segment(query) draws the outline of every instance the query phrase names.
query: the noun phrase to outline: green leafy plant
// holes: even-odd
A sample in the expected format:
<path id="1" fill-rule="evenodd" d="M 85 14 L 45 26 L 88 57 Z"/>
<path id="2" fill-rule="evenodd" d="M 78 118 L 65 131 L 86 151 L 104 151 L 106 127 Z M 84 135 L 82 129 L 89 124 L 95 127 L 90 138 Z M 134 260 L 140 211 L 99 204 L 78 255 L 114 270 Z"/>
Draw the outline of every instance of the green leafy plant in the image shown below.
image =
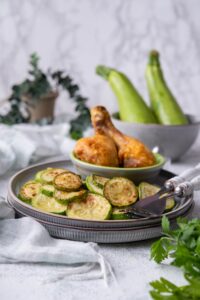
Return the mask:
<path id="1" fill-rule="evenodd" d="M 153 299 L 159 300 L 163 300 L 167 299 L 172 300 L 199 300 L 200 298 L 200 279 L 198 278 L 185 276 L 185 277 L 188 282 L 189 283 L 183 286 L 177 286 L 171 282 L 163 278 L 160 278 L 160 280 L 155 281 L 151 283 L 151 286 L 155 289 L 150 292 L 150 293 Z"/>
<path id="2" fill-rule="evenodd" d="M 42 98 L 50 93 L 57 91 L 60 87 L 68 93 L 70 98 L 75 104 L 75 110 L 77 117 L 70 121 L 70 126 L 71 124 L 70 133 L 71 137 L 75 139 L 82 137 L 84 131 L 90 124 L 90 113 L 88 108 L 86 104 L 88 99 L 82 96 L 78 85 L 74 83 L 73 79 L 69 75 L 65 75 L 64 71 L 58 71 L 52 72 L 49 69 L 47 73 L 43 72 L 39 66 L 39 58 L 37 54 L 33 53 L 30 57 L 30 70 L 28 71 L 29 77 L 20 83 L 12 86 L 12 93 L 8 99 L 10 102 L 10 111 L 5 115 L 0 115 L 0 122 L 6 124 L 12 125 L 18 123 L 27 123 L 30 119 L 28 113 L 28 106 L 32 106 L 37 105 L 37 101 L 42 101 Z M 24 116 L 22 106 L 26 109 L 27 116 Z M 32 100 L 27 102 L 26 99 Z"/>
<path id="3" fill-rule="evenodd" d="M 5 125 L 10 125 L 22 123 L 27 123 L 29 120 L 29 116 L 28 114 L 26 115 L 22 112 L 21 107 L 21 103 L 19 103 L 19 100 L 15 99 L 17 100 L 12 100 L 10 104 L 10 109 L 8 113 L 4 115 L 0 115 L 0 123 L 7 124 Z"/>
<path id="4" fill-rule="evenodd" d="M 9 100 L 18 99 L 20 102 L 24 96 L 25 97 L 31 99 L 33 103 L 40 100 L 42 96 L 46 95 L 53 90 L 53 88 L 50 83 L 49 78 L 49 73 L 45 74 L 39 67 L 39 58 L 36 53 L 32 53 L 30 57 L 30 64 L 31 68 L 28 72 L 29 76 L 30 77 L 26 79 L 21 83 L 17 85 L 13 85 L 12 89 L 12 93 L 10 97 L 9 96 Z"/>
<path id="5" fill-rule="evenodd" d="M 150 283 L 153 289 L 150 293 L 153 299 L 170 299 L 174 300 L 195 299 L 200 299 L 200 219 L 195 219 L 188 221 L 187 219 L 179 218 L 177 222 L 178 224 L 178 229 L 174 230 L 170 230 L 170 225 L 168 219 L 164 216 L 162 220 L 162 227 L 164 236 L 154 243 L 151 248 L 151 259 L 155 260 L 158 263 L 160 263 L 167 258 L 171 258 L 171 264 L 175 266 L 183 268 L 185 278 L 189 284 L 182 286 L 177 286 L 162 277 L 161 279 Z"/>
<path id="6" fill-rule="evenodd" d="M 78 85 L 73 83 L 73 81 L 68 75 L 64 76 L 62 71 L 58 71 L 53 73 L 52 72 L 52 77 L 55 81 L 56 79 L 57 85 L 63 86 L 63 89 L 67 90 L 71 99 L 73 99 L 76 105 L 75 106 L 75 110 L 78 114 L 77 117 L 70 122 L 71 125 L 70 132 L 71 137 L 76 140 L 82 137 L 85 129 L 90 126 L 91 123 L 90 118 L 90 112 L 86 104 L 86 103 L 88 99 L 84 97 L 81 96 L 80 91 Z"/>

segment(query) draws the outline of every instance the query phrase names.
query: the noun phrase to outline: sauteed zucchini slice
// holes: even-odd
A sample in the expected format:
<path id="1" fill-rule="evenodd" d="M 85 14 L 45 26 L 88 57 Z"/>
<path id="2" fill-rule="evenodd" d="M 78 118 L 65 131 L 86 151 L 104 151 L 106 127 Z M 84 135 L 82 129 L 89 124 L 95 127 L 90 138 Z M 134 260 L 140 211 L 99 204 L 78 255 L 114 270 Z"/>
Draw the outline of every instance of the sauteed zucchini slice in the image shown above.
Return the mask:
<path id="1" fill-rule="evenodd" d="M 39 193 L 41 188 L 41 184 L 35 181 L 29 181 L 23 185 L 20 190 L 18 195 L 21 200 L 28 203 L 31 203 L 32 199 Z"/>
<path id="2" fill-rule="evenodd" d="M 55 189 L 53 185 L 48 184 L 44 184 L 41 188 L 41 193 L 47 196 L 52 197 L 54 194 Z"/>
<path id="3" fill-rule="evenodd" d="M 126 209 L 124 208 L 120 208 L 114 207 L 112 210 L 111 219 L 116 220 L 123 220 L 130 219 L 128 215 L 126 213 Z"/>
<path id="4" fill-rule="evenodd" d="M 105 184 L 105 183 L 110 179 L 105 177 L 94 175 L 92 175 L 92 179 L 94 184 L 97 186 L 101 188 L 103 188 Z"/>
<path id="5" fill-rule="evenodd" d="M 103 192 L 105 197 L 109 200 L 112 205 L 118 207 L 127 206 L 132 204 L 136 201 L 138 197 L 138 193 L 137 188 L 134 184 L 133 182 L 128 179 L 121 177 L 116 177 L 111 179 L 105 184 Z"/>
<path id="6" fill-rule="evenodd" d="M 157 193 L 160 189 L 160 187 L 155 185 L 150 184 L 146 182 L 141 182 L 139 185 L 138 189 L 139 191 L 139 199 L 141 200 L 146 197 L 151 196 Z M 175 200 L 172 198 L 168 198 L 166 201 L 166 206 L 165 210 L 168 211 L 172 209 L 175 205 Z M 163 195 L 164 197 L 164 194 Z"/>
<path id="7" fill-rule="evenodd" d="M 81 201 L 77 201 L 71 202 L 68 204 L 67 211 L 67 216 L 71 218 L 83 219 L 90 220 L 105 220 L 110 218 L 110 213 L 111 215 L 112 208 L 109 202 L 102 196 L 96 194 L 90 193 L 89 193 L 85 199 L 85 200 Z"/>
<path id="8" fill-rule="evenodd" d="M 160 190 L 160 187 L 155 185 L 150 184 L 147 182 L 141 182 L 138 187 L 139 195 L 139 199 L 142 199 L 155 194 Z"/>
<path id="9" fill-rule="evenodd" d="M 80 176 L 71 172 L 65 172 L 58 175 L 54 178 L 54 185 L 56 189 L 64 191 L 68 191 L 68 192 L 72 191 L 76 191 L 80 189 L 82 185 L 82 181 Z"/>
<path id="10" fill-rule="evenodd" d="M 55 199 L 58 201 L 63 204 L 66 204 L 71 201 L 78 200 L 82 200 L 86 197 L 88 192 L 87 190 L 83 190 L 72 192 L 68 192 L 59 190 L 55 190 L 54 195 Z"/>
<path id="11" fill-rule="evenodd" d="M 55 177 L 60 174 L 64 172 L 67 172 L 67 170 L 59 168 L 48 168 L 45 170 L 40 174 L 37 175 L 40 176 L 40 182 L 50 184 L 54 183 L 53 182 Z"/>
<path id="12" fill-rule="evenodd" d="M 42 181 L 41 176 L 44 171 L 45 170 L 40 170 L 42 171 L 37 172 L 35 176 L 35 181 L 42 183 Z"/>
<path id="13" fill-rule="evenodd" d="M 170 211 L 173 207 L 174 209 L 175 204 L 175 200 L 173 198 L 169 198 L 166 200 L 166 204 L 165 211 Z"/>
<path id="14" fill-rule="evenodd" d="M 98 194 L 103 196 L 103 188 L 100 187 L 95 184 L 93 180 L 93 175 L 89 175 L 91 176 L 87 176 L 86 181 L 86 185 L 89 191 L 93 193 Z"/>
<path id="15" fill-rule="evenodd" d="M 42 211 L 59 214 L 65 214 L 67 206 L 59 203 L 56 201 L 54 197 L 49 197 L 41 193 L 32 199 L 32 206 Z"/>

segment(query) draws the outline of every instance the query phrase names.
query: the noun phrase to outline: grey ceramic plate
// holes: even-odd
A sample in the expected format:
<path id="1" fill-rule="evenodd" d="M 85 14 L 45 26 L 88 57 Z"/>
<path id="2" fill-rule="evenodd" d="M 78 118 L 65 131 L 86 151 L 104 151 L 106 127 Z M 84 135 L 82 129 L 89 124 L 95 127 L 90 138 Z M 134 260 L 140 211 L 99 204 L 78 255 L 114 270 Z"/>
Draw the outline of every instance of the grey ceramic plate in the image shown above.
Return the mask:
<path id="1" fill-rule="evenodd" d="M 44 225 L 52 236 L 62 238 L 83 241 L 90 241 L 102 243 L 115 243 L 137 241 L 156 237 L 161 235 L 161 231 L 160 224 L 161 218 L 144 218 L 127 220 L 113 221 L 114 220 L 99 221 L 83 220 L 73 219 L 63 216 L 42 212 L 19 200 L 17 196 L 20 187 L 27 181 L 33 178 L 36 173 L 40 170 L 50 167 L 66 168 L 74 171 L 71 161 L 61 161 L 57 161 L 46 163 L 36 165 L 23 170 L 15 174 L 11 179 L 9 183 L 8 194 L 7 199 L 10 204 L 16 211 L 19 216 L 28 216 L 32 217 Z M 178 199 L 178 202 L 175 208 L 166 214 L 174 225 L 177 217 L 188 215 L 191 211 L 193 207 L 193 198 L 191 197 L 182 199 Z M 166 171 L 162 170 L 159 175 L 154 181 L 157 184 L 161 185 L 168 179 L 175 175 Z"/>

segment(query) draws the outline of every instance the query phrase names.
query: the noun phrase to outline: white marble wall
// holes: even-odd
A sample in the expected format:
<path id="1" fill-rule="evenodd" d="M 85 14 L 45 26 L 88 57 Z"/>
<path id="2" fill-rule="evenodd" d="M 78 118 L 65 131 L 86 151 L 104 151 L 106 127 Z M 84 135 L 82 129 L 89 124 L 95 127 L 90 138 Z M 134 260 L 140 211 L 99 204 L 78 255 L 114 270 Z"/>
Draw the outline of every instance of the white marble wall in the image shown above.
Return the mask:
<path id="1" fill-rule="evenodd" d="M 162 62 L 166 77 L 171 88 L 186 111 L 192 113 L 200 114 L 200 0 L 85 0 L 0 0 L 0 100 L 8 95 L 9 87 L 14 83 L 24 78 L 27 68 L 28 55 L 34 51 L 38 52 L 42 59 L 41 63 L 43 67 L 63 68 L 70 72 L 80 84 L 84 95 L 89 97 L 91 106 L 97 103 L 106 104 L 110 110 L 116 110 L 117 104 L 115 99 L 106 82 L 95 74 L 95 66 L 100 63 L 117 68 L 125 72 L 133 81 L 148 102 L 144 74 L 148 51 L 153 48 L 158 49 L 161 53 Z M 60 100 L 59 109 L 68 110 L 70 104 Z"/>

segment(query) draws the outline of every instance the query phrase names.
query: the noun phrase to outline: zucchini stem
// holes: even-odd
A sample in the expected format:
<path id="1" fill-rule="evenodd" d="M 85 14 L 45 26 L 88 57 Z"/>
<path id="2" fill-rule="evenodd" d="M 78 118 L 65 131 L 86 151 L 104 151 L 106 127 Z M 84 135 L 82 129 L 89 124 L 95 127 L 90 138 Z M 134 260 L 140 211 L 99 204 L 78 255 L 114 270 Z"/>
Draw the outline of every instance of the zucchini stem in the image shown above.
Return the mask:
<path id="1" fill-rule="evenodd" d="M 98 65 L 96 68 L 96 74 L 100 75 L 101 76 L 105 79 L 108 80 L 109 78 L 109 74 L 110 76 L 111 71 L 113 71 L 113 69 L 102 65 Z"/>
<path id="2" fill-rule="evenodd" d="M 151 65 L 158 65 L 158 66 L 160 65 L 159 56 L 159 52 L 155 50 L 152 50 L 149 54 L 149 62 L 147 62 Z"/>

